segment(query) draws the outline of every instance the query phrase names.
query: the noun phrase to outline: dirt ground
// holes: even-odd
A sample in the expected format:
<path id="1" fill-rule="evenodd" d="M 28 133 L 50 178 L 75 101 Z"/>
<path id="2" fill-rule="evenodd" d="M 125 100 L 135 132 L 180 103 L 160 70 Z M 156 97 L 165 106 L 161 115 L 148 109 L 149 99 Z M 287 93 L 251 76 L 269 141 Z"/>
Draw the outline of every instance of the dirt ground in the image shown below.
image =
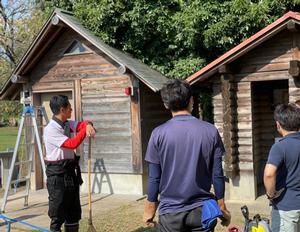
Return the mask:
<path id="1" fill-rule="evenodd" d="M 156 228 L 146 228 L 142 221 L 141 222 L 145 198 L 140 196 L 126 195 L 110 195 L 98 194 L 93 196 L 93 224 L 98 232 L 155 232 Z M 29 206 L 24 209 L 23 200 L 19 200 L 8 202 L 5 214 L 7 216 L 14 219 L 23 220 L 27 222 L 43 228 L 48 228 L 49 223 L 49 219 L 47 215 L 47 192 L 43 190 L 30 193 Z M 241 205 L 247 204 L 251 216 L 258 213 L 265 217 L 269 217 L 269 209 L 268 202 L 264 196 L 255 201 L 249 202 L 227 202 L 227 206 L 231 212 L 232 216 L 232 221 L 231 225 L 235 225 L 242 229 L 244 220 L 240 210 Z M 86 232 L 88 228 L 87 220 L 88 212 L 87 195 L 82 195 L 81 200 L 83 212 L 83 219 L 81 220 L 80 231 L 82 232 Z M 27 227 L 14 223 L 11 231 L 22 232 L 37 231 Z M 215 232 L 227 231 L 227 229 L 219 225 L 218 225 Z M 5 231 L 5 226 L 0 219 L 0 231 Z"/>

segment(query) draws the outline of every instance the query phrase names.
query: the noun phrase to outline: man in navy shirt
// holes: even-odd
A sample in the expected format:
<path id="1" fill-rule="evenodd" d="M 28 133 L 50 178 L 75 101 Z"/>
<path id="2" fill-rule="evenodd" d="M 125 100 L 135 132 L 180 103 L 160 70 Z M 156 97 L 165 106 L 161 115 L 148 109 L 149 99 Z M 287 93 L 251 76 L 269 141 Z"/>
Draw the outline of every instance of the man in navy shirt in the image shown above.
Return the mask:
<path id="1" fill-rule="evenodd" d="M 196 118 L 191 115 L 193 104 L 193 99 L 190 85 L 186 82 L 178 80 L 171 80 L 161 89 L 161 94 L 165 107 L 171 111 L 173 118 L 153 130 L 147 149 L 145 160 L 149 163 L 148 196 L 144 212 L 144 220 L 149 226 L 153 221 L 156 210 L 159 204 L 159 230 L 164 232 L 199 231 L 213 231 L 216 224 L 218 215 L 208 220 L 204 220 L 209 215 L 218 207 L 224 225 L 228 225 L 230 221 L 230 214 L 225 205 L 224 198 L 224 192 L 225 186 L 222 165 L 222 157 L 224 153 L 224 147 L 217 129 L 212 125 Z M 218 200 L 219 208 L 215 200 L 215 207 L 207 209 L 207 200 L 216 198 Z M 212 183 L 214 185 L 215 197 L 210 191 Z M 160 199 L 158 202 L 158 194 L 160 194 Z"/>
<path id="2" fill-rule="evenodd" d="M 300 128 L 300 110 L 295 104 L 281 104 L 276 107 L 274 114 L 274 118 L 276 122 L 278 132 L 283 136 L 280 140 L 273 145 L 270 151 L 267 163 L 264 172 L 264 182 L 268 199 L 270 199 L 272 203 L 272 232 L 296 232 L 300 231 L 300 133 L 298 132 Z"/>

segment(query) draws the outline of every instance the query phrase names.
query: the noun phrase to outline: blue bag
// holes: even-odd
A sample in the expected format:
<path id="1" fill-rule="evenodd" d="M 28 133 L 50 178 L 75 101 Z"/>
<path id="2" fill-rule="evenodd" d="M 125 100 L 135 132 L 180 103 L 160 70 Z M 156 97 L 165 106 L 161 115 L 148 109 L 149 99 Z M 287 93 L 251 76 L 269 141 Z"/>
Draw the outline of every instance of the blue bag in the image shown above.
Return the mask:
<path id="1" fill-rule="evenodd" d="M 202 212 L 202 217 L 201 219 L 203 228 L 206 229 L 210 228 L 215 222 L 215 220 L 223 215 L 218 204 L 217 205 L 217 201 L 213 199 L 211 199 L 203 201 Z"/>

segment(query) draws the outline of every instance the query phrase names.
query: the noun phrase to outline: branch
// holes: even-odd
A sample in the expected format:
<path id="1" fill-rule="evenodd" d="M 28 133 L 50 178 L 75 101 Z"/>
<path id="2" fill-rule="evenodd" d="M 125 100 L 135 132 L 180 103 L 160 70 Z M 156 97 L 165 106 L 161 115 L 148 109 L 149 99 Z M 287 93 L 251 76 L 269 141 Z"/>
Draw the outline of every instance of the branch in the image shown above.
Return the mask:
<path id="1" fill-rule="evenodd" d="M 0 14 L 2 18 L 4 23 L 3 22 L 4 26 L 4 32 L 6 30 L 8 18 L 5 12 L 4 6 L 3 5 L 1 1 L 0 2 Z"/>

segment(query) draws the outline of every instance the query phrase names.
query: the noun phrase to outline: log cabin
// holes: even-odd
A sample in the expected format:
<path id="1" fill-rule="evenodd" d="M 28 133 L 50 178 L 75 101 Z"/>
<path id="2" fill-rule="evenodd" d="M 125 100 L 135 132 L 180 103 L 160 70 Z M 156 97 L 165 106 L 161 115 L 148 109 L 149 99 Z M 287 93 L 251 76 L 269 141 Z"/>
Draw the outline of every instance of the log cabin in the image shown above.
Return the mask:
<path id="1" fill-rule="evenodd" d="M 263 174 L 269 151 L 278 135 L 273 117 L 273 112 L 276 105 L 282 103 L 294 102 L 300 98 L 300 15 L 294 12 L 289 12 L 257 33 L 187 78 L 187 79 L 199 93 L 208 92 L 211 100 L 211 120 L 219 130 L 224 142 L 226 153 L 224 157 L 224 170 L 227 177 L 226 194 L 228 199 L 237 200 L 253 200 L 264 193 Z"/>

